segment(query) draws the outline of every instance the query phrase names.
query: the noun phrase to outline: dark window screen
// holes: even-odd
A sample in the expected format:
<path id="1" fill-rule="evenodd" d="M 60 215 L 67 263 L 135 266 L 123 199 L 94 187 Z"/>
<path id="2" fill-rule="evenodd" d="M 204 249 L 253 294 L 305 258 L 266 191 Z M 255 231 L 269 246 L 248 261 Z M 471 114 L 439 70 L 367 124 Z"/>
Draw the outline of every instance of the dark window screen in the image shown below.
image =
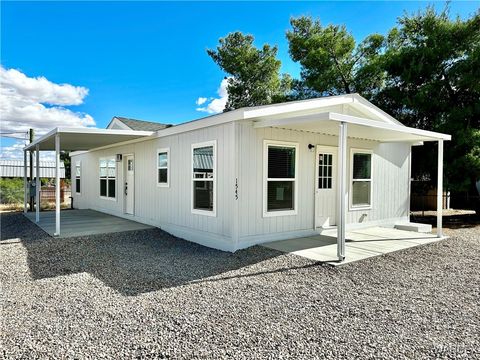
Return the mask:
<path id="1" fill-rule="evenodd" d="M 268 178 L 295 178 L 295 148 L 278 146 L 268 146 Z"/>
<path id="2" fill-rule="evenodd" d="M 355 153 L 353 156 L 353 179 L 370 179 L 371 175 L 371 154 Z"/>

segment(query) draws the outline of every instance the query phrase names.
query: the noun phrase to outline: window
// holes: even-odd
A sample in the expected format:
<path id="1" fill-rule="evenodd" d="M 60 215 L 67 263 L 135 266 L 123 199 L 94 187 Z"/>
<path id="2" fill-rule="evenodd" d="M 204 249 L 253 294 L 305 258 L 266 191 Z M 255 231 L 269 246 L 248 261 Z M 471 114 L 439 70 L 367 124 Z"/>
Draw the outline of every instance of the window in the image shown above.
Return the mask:
<path id="1" fill-rule="evenodd" d="M 351 174 L 352 174 L 350 203 L 352 208 L 356 208 L 363 209 L 371 207 L 372 179 L 372 152 L 368 150 L 361 150 L 351 149 Z"/>
<path id="2" fill-rule="evenodd" d="M 320 153 L 318 156 L 318 184 L 317 182 L 318 189 L 332 189 L 333 167 L 333 154 L 327 153 Z"/>
<path id="3" fill-rule="evenodd" d="M 116 163 L 115 158 L 104 158 L 100 160 L 99 164 L 100 170 L 100 196 L 109 199 L 115 199 L 116 193 Z"/>
<path id="4" fill-rule="evenodd" d="M 288 215 L 292 215 L 296 214 L 297 190 L 297 180 L 298 144 L 287 143 L 272 141 L 265 141 L 264 146 L 264 216 Z"/>
<path id="5" fill-rule="evenodd" d="M 168 187 L 169 185 L 169 150 L 168 148 L 166 149 L 158 149 L 157 152 L 157 185 L 161 187 Z"/>
<path id="6" fill-rule="evenodd" d="M 216 212 L 215 204 L 216 198 L 216 141 L 215 141 L 192 145 L 192 212 L 206 215 L 215 216 Z"/>
<path id="7" fill-rule="evenodd" d="M 75 192 L 78 194 L 82 193 L 81 192 L 81 162 L 79 161 L 77 161 L 75 167 Z"/>

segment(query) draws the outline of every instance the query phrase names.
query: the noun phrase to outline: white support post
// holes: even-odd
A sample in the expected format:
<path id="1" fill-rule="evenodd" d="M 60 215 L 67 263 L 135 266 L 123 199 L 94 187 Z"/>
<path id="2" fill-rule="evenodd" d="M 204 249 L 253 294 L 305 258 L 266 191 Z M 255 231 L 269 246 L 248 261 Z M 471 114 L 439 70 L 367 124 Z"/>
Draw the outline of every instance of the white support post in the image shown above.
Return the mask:
<path id="1" fill-rule="evenodd" d="M 343 261 L 345 258 L 345 244 L 346 230 L 345 226 L 346 210 L 346 179 L 347 173 L 346 169 L 347 155 L 347 124 L 341 121 L 339 125 L 338 150 L 338 158 L 337 205 L 337 211 L 338 215 L 337 219 L 337 256 L 339 261 Z"/>
<path id="2" fill-rule="evenodd" d="M 27 151 L 24 150 L 24 193 L 24 213 L 27 213 L 28 209 L 27 210 L 28 196 L 28 190 L 27 171 Z"/>
<path id="3" fill-rule="evenodd" d="M 55 204 L 56 218 L 56 230 L 54 234 L 56 236 L 60 236 L 60 135 L 57 133 L 55 136 L 56 165 L 55 176 L 56 177 L 55 186 L 55 200 L 56 206 Z"/>
<path id="4" fill-rule="evenodd" d="M 437 171 L 438 169 L 437 178 L 437 237 L 443 237 L 442 225 L 443 205 L 443 151 L 444 149 L 443 144 L 443 140 L 438 140 L 438 166 Z"/>
<path id="5" fill-rule="evenodd" d="M 41 187 L 40 180 L 40 159 L 39 146 L 37 143 L 36 148 L 35 156 L 36 162 L 36 222 L 38 223 L 40 219 L 40 185 Z"/>

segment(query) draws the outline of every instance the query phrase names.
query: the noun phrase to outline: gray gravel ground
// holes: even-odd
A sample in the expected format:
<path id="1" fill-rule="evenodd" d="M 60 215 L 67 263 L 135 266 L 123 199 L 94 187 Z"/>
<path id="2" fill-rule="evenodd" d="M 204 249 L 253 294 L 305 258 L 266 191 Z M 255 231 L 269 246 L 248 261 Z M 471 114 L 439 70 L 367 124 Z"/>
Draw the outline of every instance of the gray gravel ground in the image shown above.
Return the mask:
<path id="1" fill-rule="evenodd" d="M 311 358 L 479 358 L 480 288 L 480 226 L 450 231 L 450 240 L 334 268 L 292 255 L 287 255 L 261 247 L 255 247 L 232 254 L 213 250 L 177 239 L 157 229 L 133 232 L 53 240 L 18 213 L 1 215 L 1 299 L 2 305 L 1 354 L 5 358 L 222 358 L 248 359 Z"/>

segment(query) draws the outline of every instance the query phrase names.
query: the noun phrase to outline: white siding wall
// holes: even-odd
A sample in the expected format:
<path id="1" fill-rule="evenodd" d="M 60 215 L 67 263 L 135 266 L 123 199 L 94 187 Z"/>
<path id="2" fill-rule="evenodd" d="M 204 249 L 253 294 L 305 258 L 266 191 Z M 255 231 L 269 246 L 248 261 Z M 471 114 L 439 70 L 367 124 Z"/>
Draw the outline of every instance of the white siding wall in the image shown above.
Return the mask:
<path id="1" fill-rule="evenodd" d="M 337 146 L 338 137 L 305 132 L 294 131 L 272 128 L 254 129 L 251 123 L 240 124 L 239 148 L 239 198 L 239 249 L 257 243 L 315 233 L 314 226 L 315 151 L 308 151 L 308 144 Z M 378 142 L 348 139 L 348 156 L 347 169 L 350 182 L 350 148 L 373 149 L 373 189 L 372 200 L 373 208 L 369 210 L 348 211 L 346 221 L 352 227 L 358 224 L 364 214 L 364 223 L 387 223 L 408 219 L 410 145 L 398 143 L 382 144 Z M 299 143 L 298 215 L 263 217 L 263 152 L 264 140 L 280 140 Z"/>
<path id="2" fill-rule="evenodd" d="M 135 220 L 160 227 L 175 235 L 210 246 L 226 250 L 233 250 L 232 233 L 232 213 L 234 193 L 233 160 L 233 132 L 234 126 L 230 123 L 179 134 L 81 154 L 72 157 L 72 164 L 81 159 L 82 164 L 82 195 L 73 193 L 75 208 L 89 208 L 124 217 L 123 174 L 123 163 L 117 163 L 117 197 L 115 201 L 99 198 L 99 158 L 121 154 L 135 154 Z M 191 144 L 217 139 L 217 213 L 216 217 L 191 214 Z M 157 148 L 170 148 L 170 187 L 157 187 L 156 180 L 157 176 L 156 157 Z"/>
<path id="3" fill-rule="evenodd" d="M 115 201 L 101 199 L 99 195 L 99 158 L 121 154 L 135 154 L 135 213 L 134 218 L 138 221 L 157 226 L 177 236 L 209 246 L 230 251 L 267 241 L 304 235 L 315 234 L 314 223 L 314 201 L 315 151 L 308 151 L 308 144 L 337 146 L 337 137 L 312 133 L 269 128 L 254 129 L 251 122 L 214 126 L 189 132 L 76 155 L 72 157 L 72 164 L 81 159 L 82 164 L 82 195 L 73 193 L 75 208 L 91 208 L 124 217 L 123 176 L 123 164 L 117 162 L 117 197 Z M 352 227 L 362 221 L 362 225 L 408 220 L 410 145 L 398 143 L 382 144 L 378 142 L 348 139 L 348 183 L 350 179 L 350 147 L 373 149 L 373 179 L 372 210 L 347 211 L 347 222 Z M 265 139 L 299 143 L 298 215 L 263 218 L 263 148 Z M 217 139 L 217 214 L 215 218 L 191 213 L 191 144 Z M 170 188 L 157 187 L 156 150 L 170 147 Z M 238 171 L 238 198 L 235 202 L 235 175 Z M 240 156 L 235 160 L 236 150 Z M 237 222 L 234 218 L 237 211 L 238 206 Z"/>

